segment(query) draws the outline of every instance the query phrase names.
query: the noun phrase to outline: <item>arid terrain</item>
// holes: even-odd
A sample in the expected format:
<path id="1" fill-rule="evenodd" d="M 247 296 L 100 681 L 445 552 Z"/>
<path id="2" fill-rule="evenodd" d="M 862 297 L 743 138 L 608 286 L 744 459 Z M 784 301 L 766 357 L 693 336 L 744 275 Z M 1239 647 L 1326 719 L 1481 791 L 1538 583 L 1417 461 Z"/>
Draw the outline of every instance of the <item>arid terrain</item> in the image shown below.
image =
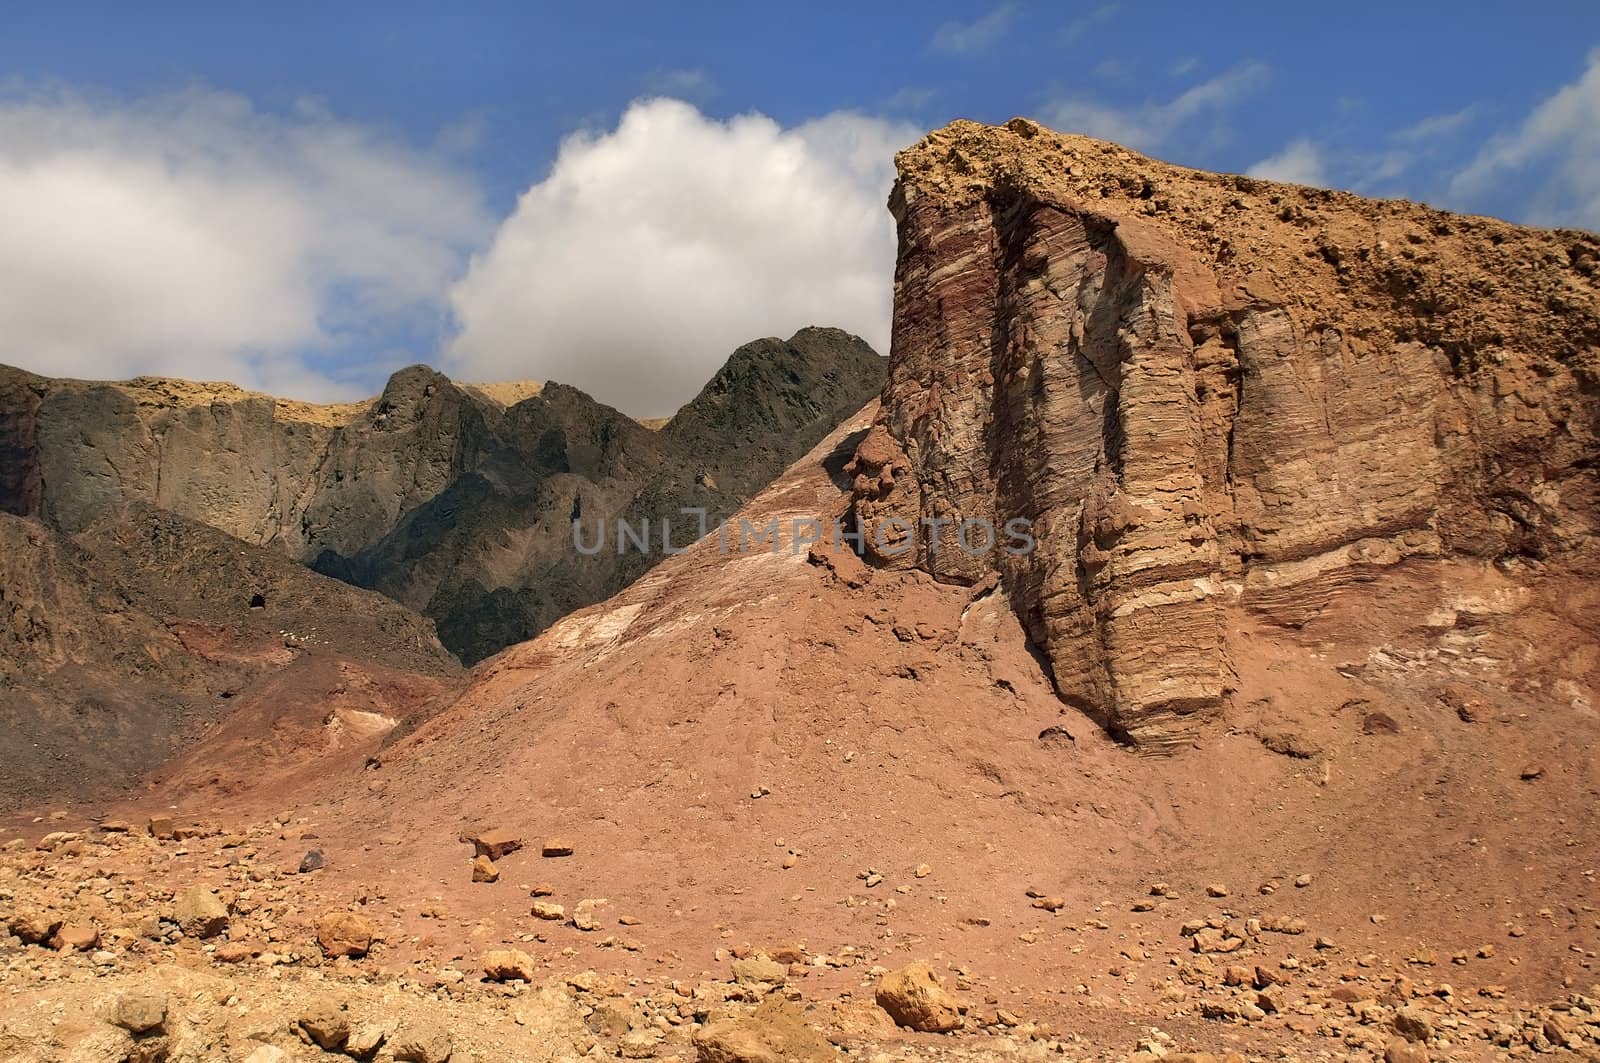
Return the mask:
<path id="1" fill-rule="evenodd" d="M 60 786 L 8 816 L 0 844 L 0 1060 L 525 1060 L 609 1058 L 796 1063 L 834 1059 L 1373 1060 L 1600 1059 L 1599 545 L 1600 239 L 1259 180 L 1185 170 L 1019 119 L 999 128 L 958 121 L 898 156 L 895 336 L 881 398 L 833 417 L 780 476 L 706 459 L 706 477 L 746 500 L 733 523 L 461 673 L 414 606 L 322 577 L 237 529 L 198 528 L 155 495 L 113 524 L 9 517 L 3 576 L 17 664 L 0 690 L 10 714 L 96 670 L 210 697 L 156 769 L 120 795 Z M 784 417 L 749 414 L 771 388 L 732 372 L 663 428 L 691 454 Z M 308 608 L 291 633 L 205 612 L 181 589 L 203 577 Z M 933 546 L 924 529 L 1027 519 L 1036 547 L 1016 554 Z M 95 774 L 68 721 L 38 708 L 72 773 Z M 154 697 L 128 682 L 104 719 L 131 720 Z M 55 485 L 44 465 L 36 483 L 7 472 L 12 497 L 48 498 Z M 770 464 L 780 448 L 758 432 L 738 449 Z M 909 550 L 877 534 L 887 520 L 917 531 Z M 139 558 L 142 536 L 197 544 Z M 405 501 L 389 499 L 392 527 L 410 526 Z M 744 527 L 778 529 L 771 543 L 743 541 Z"/>

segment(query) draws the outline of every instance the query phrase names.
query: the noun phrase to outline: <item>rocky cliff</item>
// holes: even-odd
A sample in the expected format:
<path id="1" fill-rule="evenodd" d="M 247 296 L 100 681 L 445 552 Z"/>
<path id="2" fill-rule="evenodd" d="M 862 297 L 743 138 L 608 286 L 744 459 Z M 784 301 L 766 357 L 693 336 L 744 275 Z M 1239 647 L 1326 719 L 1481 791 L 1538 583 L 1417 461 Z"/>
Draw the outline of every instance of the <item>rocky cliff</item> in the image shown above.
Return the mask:
<path id="1" fill-rule="evenodd" d="M 659 552 L 582 556 L 573 549 L 571 523 L 672 518 L 687 532 L 679 507 L 705 507 L 712 519 L 730 512 L 880 389 L 885 361 L 860 340 L 838 330 L 809 327 L 787 341 L 761 340 L 740 349 L 702 393 L 658 433 L 561 384 L 463 385 L 421 365 L 397 372 L 376 399 L 338 407 L 290 402 L 225 385 L 144 378 L 117 384 L 54 380 L 0 368 L 0 511 L 40 517 L 49 526 L 72 535 L 128 501 L 152 506 L 281 553 L 348 582 L 376 590 L 434 619 L 444 644 L 469 663 L 535 634 L 563 614 L 611 595 L 659 559 Z"/>
<path id="2" fill-rule="evenodd" d="M 169 757 L 203 742 L 220 721 L 254 711 L 257 730 L 232 766 L 213 763 L 236 784 L 266 785 L 283 767 L 312 768 L 367 736 L 375 738 L 453 683 L 460 667 L 436 639 L 431 622 L 380 596 L 316 574 L 273 551 L 249 545 L 169 512 L 136 504 L 109 511 L 72 537 L 34 520 L 0 513 L 0 731 L 0 813 L 24 802 L 106 800 L 136 782 L 158 778 Z M 302 733 L 281 764 L 273 740 L 291 728 Z"/>
<path id="3" fill-rule="evenodd" d="M 1595 464 L 1600 426 L 1600 241 L 1590 233 L 1537 231 L 1410 204 L 1181 169 L 1090 138 L 1058 135 L 1020 118 L 998 128 L 957 121 L 901 153 L 891 207 L 900 227 L 892 358 L 880 416 L 854 458 L 853 514 L 865 529 L 1026 518 L 1038 543 L 1032 551 L 975 553 L 867 535 L 868 556 L 881 566 L 923 568 L 941 580 L 972 583 L 998 575 L 1066 698 L 1145 750 L 1170 749 L 1226 702 L 1237 670 L 1229 609 L 1248 608 L 1289 626 L 1303 623 L 1343 587 L 1410 557 L 1556 560 L 1589 544 L 1597 518 Z"/>

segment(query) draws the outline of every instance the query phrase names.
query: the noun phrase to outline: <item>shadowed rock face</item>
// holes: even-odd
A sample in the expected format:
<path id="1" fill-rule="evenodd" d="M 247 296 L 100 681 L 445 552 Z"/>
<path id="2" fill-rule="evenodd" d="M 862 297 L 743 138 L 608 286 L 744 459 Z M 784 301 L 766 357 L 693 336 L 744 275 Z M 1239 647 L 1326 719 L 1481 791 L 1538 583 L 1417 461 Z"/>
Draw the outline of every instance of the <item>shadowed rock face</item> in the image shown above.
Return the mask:
<path id="1" fill-rule="evenodd" d="M 809 327 L 787 341 L 761 340 L 740 349 L 705 389 L 660 431 L 653 431 L 567 386 L 463 386 L 422 365 L 399 371 L 373 401 L 330 407 L 283 401 L 224 385 L 143 378 L 120 384 L 58 381 L 0 368 L 0 511 L 41 517 L 51 528 L 73 535 L 129 501 L 156 507 L 305 563 L 318 571 L 384 594 L 434 619 L 444 644 L 469 664 L 531 636 L 566 613 L 614 594 L 661 557 L 660 552 L 618 554 L 614 546 L 592 557 L 574 550 L 571 522 L 577 516 L 589 527 L 649 519 L 657 540 L 662 517 L 674 519 L 673 543 L 681 545 L 695 524 L 679 508 L 703 507 L 711 520 L 726 515 L 879 391 L 885 362 L 862 341 L 838 330 Z"/>
<path id="2" fill-rule="evenodd" d="M 135 781 L 154 776 L 173 755 L 203 739 L 215 724 L 258 702 L 269 720 L 242 758 L 260 784 L 277 765 L 274 742 L 295 716 L 304 716 L 309 747 L 294 751 L 292 762 L 303 766 L 351 744 L 349 721 L 379 720 L 388 727 L 452 685 L 460 666 L 439 643 L 429 620 L 375 594 L 318 575 L 273 551 L 258 548 L 176 515 L 136 503 L 111 512 L 69 537 L 35 520 L 0 513 L 0 732 L 0 812 L 30 801 L 110 798 Z"/>
<path id="3" fill-rule="evenodd" d="M 1223 609 L 1235 601 L 1296 626 L 1340 587 L 1410 556 L 1551 557 L 1585 544 L 1595 528 L 1600 372 L 1599 240 L 1587 233 L 1536 231 L 1395 202 L 1179 169 L 1085 137 L 1059 136 L 1019 118 L 1001 129 L 959 121 L 902 153 L 891 205 L 900 226 L 893 353 L 880 416 L 852 464 L 854 517 L 869 529 L 891 521 L 1031 520 L 1038 548 L 1022 555 L 930 549 L 927 535 L 903 553 L 866 543 L 869 560 L 892 567 L 920 566 L 942 580 L 971 583 L 997 573 L 1049 664 L 1060 693 L 1145 750 L 1163 750 L 1190 740 L 1195 724 L 1223 707 L 1235 674 Z"/>

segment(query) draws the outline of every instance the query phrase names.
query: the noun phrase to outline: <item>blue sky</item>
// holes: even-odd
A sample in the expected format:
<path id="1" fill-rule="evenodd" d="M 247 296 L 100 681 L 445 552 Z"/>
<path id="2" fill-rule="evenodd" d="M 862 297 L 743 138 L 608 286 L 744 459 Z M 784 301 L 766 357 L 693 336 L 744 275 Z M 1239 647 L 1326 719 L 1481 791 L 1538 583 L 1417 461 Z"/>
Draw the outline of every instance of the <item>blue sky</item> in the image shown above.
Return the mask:
<path id="1" fill-rule="evenodd" d="M 1024 113 L 1055 127 L 1110 137 L 1174 162 L 1394 195 L 1541 224 L 1600 225 L 1600 4 L 1237 4 L 1226 11 L 1149 3 L 747 6 L 456 4 L 449 13 L 416 4 L 10 5 L 0 44 L 0 191 L 12 191 L 13 253 L 0 250 L 0 280 L 28 296 L 0 297 L 0 358 L 44 372 L 115 376 L 147 371 L 221 376 L 318 398 L 371 392 L 396 365 L 427 359 L 458 375 L 563 378 L 637 413 L 661 412 L 684 400 L 736 342 L 815 321 L 844 324 L 883 344 L 892 248 L 881 204 L 893 147 L 956 116 L 996 122 Z M 670 108 L 627 110 L 650 96 L 683 101 Z"/>

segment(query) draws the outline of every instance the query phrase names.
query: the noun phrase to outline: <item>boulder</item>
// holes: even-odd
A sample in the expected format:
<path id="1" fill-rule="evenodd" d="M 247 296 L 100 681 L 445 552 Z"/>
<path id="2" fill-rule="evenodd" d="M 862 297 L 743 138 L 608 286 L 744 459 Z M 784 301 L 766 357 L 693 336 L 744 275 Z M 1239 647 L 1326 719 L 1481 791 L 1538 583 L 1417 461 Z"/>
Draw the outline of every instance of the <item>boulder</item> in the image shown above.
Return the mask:
<path id="1" fill-rule="evenodd" d="M 119 994 L 113 1005 L 112 1020 L 114 1024 L 134 1035 L 143 1035 L 160 1031 L 164 1027 L 168 1014 L 168 999 L 165 993 L 151 989 L 131 989 Z"/>
<path id="2" fill-rule="evenodd" d="M 334 910 L 326 913 L 317 921 L 316 938 L 325 955 L 332 957 L 360 958 L 367 955 L 376 937 L 375 927 L 370 920 L 361 914 L 343 910 Z"/>
<path id="3" fill-rule="evenodd" d="M 444 1029 L 433 1023 L 422 1020 L 411 1020 L 401 1027 L 390 1042 L 394 1059 L 400 1063 L 446 1063 L 452 1053 L 452 1039 Z"/>
<path id="4" fill-rule="evenodd" d="M 805 1022 L 798 1005 L 773 997 L 749 1015 L 723 1017 L 713 1020 L 699 1030 L 693 1038 L 698 1063 L 827 1063 L 838 1058 L 838 1052 L 822 1034 Z"/>
<path id="5" fill-rule="evenodd" d="M 228 906 L 208 888 L 195 886 L 181 894 L 175 903 L 173 918 L 185 935 L 202 939 L 213 937 L 226 929 L 229 923 Z"/>
<path id="6" fill-rule="evenodd" d="M 303 1008 L 298 1020 L 298 1026 L 312 1042 L 327 1051 L 335 1051 L 341 1049 L 347 1040 L 350 1032 L 349 1017 L 343 1005 L 328 998 L 319 998 L 311 1002 Z"/>
<path id="7" fill-rule="evenodd" d="M 485 954 L 483 960 L 484 975 L 491 981 L 498 982 L 517 980 L 532 983 L 535 979 L 536 968 L 534 960 L 527 953 L 514 949 L 491 950 Z"/>
<path id="8" fill-rule="evenodd" d="M 875 1000 L 899 1026 L 923 1032 L 948 1032 L 960 1028 L 963 1023 L 959 1005 L 927 963 L 920 961 L 882 976 L 875 992 Z"/>

